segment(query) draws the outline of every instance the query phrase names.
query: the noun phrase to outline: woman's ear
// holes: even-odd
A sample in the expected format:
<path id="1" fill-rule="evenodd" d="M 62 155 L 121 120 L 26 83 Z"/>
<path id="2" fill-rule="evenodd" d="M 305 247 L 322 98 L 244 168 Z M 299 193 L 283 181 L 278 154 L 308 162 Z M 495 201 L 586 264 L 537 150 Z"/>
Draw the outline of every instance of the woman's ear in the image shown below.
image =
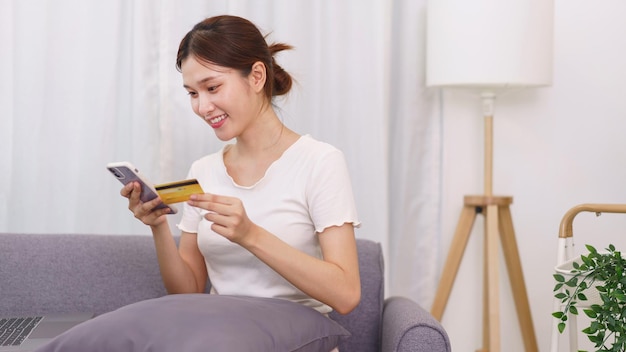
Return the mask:
<path id="1" fill-rule="evenodd" d="M 259 92 L 263 90 L 265 85 L 266 79 L 267 78 L 265 65 L 260 61 L 256 61 L 252 66 L 250 73 L 248 77 L 249 81 L 255 92 Z"/>

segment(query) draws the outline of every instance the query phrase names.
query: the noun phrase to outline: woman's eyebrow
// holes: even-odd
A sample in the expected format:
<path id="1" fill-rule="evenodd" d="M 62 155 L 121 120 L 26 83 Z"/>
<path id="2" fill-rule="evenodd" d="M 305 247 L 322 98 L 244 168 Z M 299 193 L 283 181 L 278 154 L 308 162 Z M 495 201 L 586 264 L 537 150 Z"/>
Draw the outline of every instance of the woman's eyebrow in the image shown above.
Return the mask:
<path id="1" fill-rule="evenodd" d="M 196 82 L 196 85 L 202 85 L 206 83 L 216 79 L 218 77 L 216 76 L 208 76 Z M 190 88 L 190 86 L 186 84 L 183 84 L 183 87 L 186 88 Z"/>

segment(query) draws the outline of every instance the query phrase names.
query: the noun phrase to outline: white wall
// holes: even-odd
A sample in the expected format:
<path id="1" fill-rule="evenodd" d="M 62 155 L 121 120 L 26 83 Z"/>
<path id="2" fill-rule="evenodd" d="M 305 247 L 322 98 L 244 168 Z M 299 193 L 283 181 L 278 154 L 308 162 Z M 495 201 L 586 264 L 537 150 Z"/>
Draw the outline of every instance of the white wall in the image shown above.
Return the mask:
<path id="1" fill-rule="evenodd" d="M 557 0 L 555 11 L 554 81 L 552 87 L 511 93 L 497 99 L 494 123 L 494 194 L 515 196 L 511 209 L 540 351 L 548 351 L 550 343 L 553 280 L 551 275 L 556 259 L 558 229 L 562 217 L 569 208 L 582 203 L 626 203 L 626 45 L 626 2 L 619 0 L 586 1 L 582 0 Z M 444 175 L 443 224 L 444 248 L 448 248 L 463 204 L 463 195 L 480 194 L 483 190 L 483 130 L 481 106 L 478 98 L 467 93 L 446 91 L 444 95 Z M 454 351 L 474 351 L 482 346 L 482 216 L 476 223 L 443 318 L 443 324 L 449 333 Z M 594 214 L 584 213 L 577 216 L 574 225 L 574 237 L 577 243 L 577 253 L 581 253 L 584 244 L 589 243 L 600 249 L 612 243 L 626 251 L 626 215 L 604 214 L 597 220 Z M 501 259 L 501 290 L 502 352 L 524 351 L 506 270 Z"/>

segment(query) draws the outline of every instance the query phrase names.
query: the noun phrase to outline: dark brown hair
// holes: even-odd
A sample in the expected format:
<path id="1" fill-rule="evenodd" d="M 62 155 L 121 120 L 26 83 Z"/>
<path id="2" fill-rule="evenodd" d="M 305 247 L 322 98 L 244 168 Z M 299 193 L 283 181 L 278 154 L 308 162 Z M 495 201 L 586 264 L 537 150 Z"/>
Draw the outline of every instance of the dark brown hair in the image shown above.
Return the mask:
<path id="1" fill-rule="evenodd" d="M 281 43 L 275 43 L 268 46 L 267 42 L 256 26 L 251 22 L 241 17 L 225 15 L 205 19 L 194 26 L 192 30 L 185 35 L 180 44 L 176 61 L 176 67 L 180 72 L 182 63 L 188 56 L 193 56 L 202 61 L 238 70 L 245 76 L 249 74 L 254 63 L 260 61 L 265 65 L 267 77 L 264 88 L 265 94 L 270 101 L 273 96 L 284 95 L 289 91 L 292 85 L 292 77 L 274 61 L 274 54 L 283 50 L 291 49 L 291 46 Z"/>

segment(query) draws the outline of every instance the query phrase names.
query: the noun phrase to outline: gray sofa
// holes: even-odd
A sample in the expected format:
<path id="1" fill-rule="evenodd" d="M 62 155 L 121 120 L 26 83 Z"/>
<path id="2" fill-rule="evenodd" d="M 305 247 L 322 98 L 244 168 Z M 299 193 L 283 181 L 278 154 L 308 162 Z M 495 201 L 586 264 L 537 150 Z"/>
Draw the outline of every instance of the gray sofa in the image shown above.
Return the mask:
<path id="1" fill-rule="evenodd" d="M 146 235 L 125 235 L 51 234 L 40 235 L 28 234 L 0 234 L 0 316 L 36 313 L 49 313 L 86 311 L 102 314 L 133 303 L 166 295 L 157 265 L 152 238 Z M 340 343 L 340 352 L 397 351 L 426 352 L 451 351 L 449 339 L 444 329 L 430 314 L 413 301 L 402 297 L 392 297 L 384 299 L 383 260 L 380 244 L 359 238 L 358 243 L 359 258 L 362 281 L 362 301 L 354 311 L 346 315 L 332 313 L 331 317 L 347 329 L 353 335 Z"/>

